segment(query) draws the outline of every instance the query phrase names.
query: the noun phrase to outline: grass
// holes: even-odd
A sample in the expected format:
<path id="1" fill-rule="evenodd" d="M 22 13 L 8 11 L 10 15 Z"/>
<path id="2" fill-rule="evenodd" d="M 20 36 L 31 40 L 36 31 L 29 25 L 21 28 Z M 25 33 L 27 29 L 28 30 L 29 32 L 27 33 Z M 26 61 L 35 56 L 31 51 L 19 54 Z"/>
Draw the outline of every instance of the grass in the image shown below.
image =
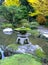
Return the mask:
<path id="1" fill-rule="evenodd" d="M 5 35 L 2 30 L 1 28 L 0 31 L 0 44 L 2 45 L 6 45 L 7 47 L 7 45 L 16 43 L 16 33 L 15 32 L 11 35 Z"/>
<path id="2" fill-rule="evenodd" d="M 5 60 L 0 60 L 0 65 L 42 65 L 42 64 L 39 59 L 32 56 L 33 55 L 23 54 L 17 54 L 8 58 L 3 59 Z"/>

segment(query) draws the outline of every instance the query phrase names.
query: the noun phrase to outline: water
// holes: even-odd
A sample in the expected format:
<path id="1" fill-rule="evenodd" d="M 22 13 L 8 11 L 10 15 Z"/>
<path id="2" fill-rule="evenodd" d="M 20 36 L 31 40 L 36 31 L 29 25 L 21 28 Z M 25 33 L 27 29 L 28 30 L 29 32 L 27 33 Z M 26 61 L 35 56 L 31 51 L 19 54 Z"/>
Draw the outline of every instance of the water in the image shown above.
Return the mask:
<path id="1" fill-rule="evenodd" d="M 4 53 L 4 52 L 0 47 L 1 56 L 2 54 L 2 59 L 4 59 L 5 58 Z"/>

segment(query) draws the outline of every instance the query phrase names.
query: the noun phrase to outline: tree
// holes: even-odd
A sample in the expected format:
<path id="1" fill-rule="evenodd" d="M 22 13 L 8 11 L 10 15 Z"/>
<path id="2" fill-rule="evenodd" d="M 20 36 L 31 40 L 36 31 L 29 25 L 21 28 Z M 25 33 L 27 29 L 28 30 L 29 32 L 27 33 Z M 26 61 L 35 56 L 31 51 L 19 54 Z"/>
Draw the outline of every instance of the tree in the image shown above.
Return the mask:
<path id="1" fill-rule="evenodd" d="M 35 12 L 35 9 L 29 4 L 28 0 L 6 0 L 6 2 L 4 2 L 5 7 L 6 6 L 10 6 L 14 5 L 18 6 L 22 5 L 26 7 L 28 12 L 29 15 L 31 12 L 33 12 L 31 13 Z M 30 22 L 31 18 L 28 14 L 28 18 L 27 18 Z"/>
<path id="2" fill-rule="evenodd" d="M 33 6 L 36 12 L 35 12 L 36 14 L 34 14 L 35 16 L 36 14 L 38 15 L 38 14 L 43 14 L 44 16 L 48 16 L 48 0 L 27 0 L 31 6 Z M 33 15 L 33 14 L 32 14 Z"/>
<path id="3" fill-rule="evenodd" d="M 11 23 L 15 25 L 18 24 L 19 24 L 19 20 L 24 19 L 28 17 L 28 12 L 26 8 L 27 7 L 20 5 L 22 6 L 11 6 L 5 7 L 7 6 L 1 6 L 0 8 L 0 12 L 1 10 L 2 14 L 4 17 L 6 19 Z"/>
<path id="4" fill-rule="evenodd" d="M 4 0 L 3 4 L 6 6 L 13 6 L 14 5 L 19 6 L 20 4 L 19 0 Z"/>
<path id="5" fill-rule="evenodd" d="M 29 13 L 30 12 L 34 12 L 35 11 L 33 7 L 31 6 L 27 0 L 18 0 L 22 3 L 20 4 L 26 6 L 26 7 Z"/>
<path id="6" fill-rule="evenodd" d="M 26 6 L 28 13 L 28 14 L 31 13 L 31 12 L 34 13 L 35 11 L 35 9 L 29 4 L 28 0 L 19 0 L 21 3 L 21 5 Z M 28 20 L 31 21 L 31 17 L 28 15 Z"/>

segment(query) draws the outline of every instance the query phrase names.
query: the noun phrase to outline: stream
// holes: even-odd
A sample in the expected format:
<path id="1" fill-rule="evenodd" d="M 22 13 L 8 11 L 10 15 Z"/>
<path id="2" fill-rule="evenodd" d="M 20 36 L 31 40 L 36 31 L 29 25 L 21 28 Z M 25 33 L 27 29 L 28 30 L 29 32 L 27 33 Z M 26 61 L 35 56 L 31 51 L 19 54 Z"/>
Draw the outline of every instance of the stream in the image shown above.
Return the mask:
<path id="1" fill-rule="evenodd" d="M 4 52 L 0 47 L 0 51 L 2 58 L 0 59 L 4 59 L 5 58 L 4 53 Z"/>

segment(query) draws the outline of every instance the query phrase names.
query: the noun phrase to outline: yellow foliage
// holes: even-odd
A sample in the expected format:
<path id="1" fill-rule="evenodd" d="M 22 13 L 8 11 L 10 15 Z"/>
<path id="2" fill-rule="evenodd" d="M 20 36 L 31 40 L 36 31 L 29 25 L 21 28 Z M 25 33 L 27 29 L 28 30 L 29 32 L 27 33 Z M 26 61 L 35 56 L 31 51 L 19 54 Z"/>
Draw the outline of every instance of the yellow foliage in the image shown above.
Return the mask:
<path id="1" fill-rule="evenodd" d="M 35 11 L 35 13 L 29 12 L 29 16 L 35 16 L 41 13 L 39 11 Z"/>
<path id="2" fill-rule="evenodd" d="M 28 2 L 32 3 L 37 2 L 39 1 L 37 0 L 28 0 Z"/>
<path id="3" fill-rule="evenodd" d="M 27 0 L 31 6 L 33 6 L 36 12 L 35 13 L 31 13 L 28 15 L 33 16 L 40 14 L 43 14 L 44 16 L 48 16 L 48 0 Z M 5 0 L 4 3 L 6 6 L 15 5 L 19 6 L 20 5 L 20 1 L 18 0 Z"/>
<path id="4" fill-rule="evenodd" d="M 37 13 L 38 12 L 35 12 L 34 16 L 35 15 L 37 14 L 40 13 L 46 16 L 48 15 L 48 0 L 27 0 L 31 6 L 33 6 L 35 10 L 39 12 Z"/>
<path id="5" fill-rule="evenodd" d="M 5 0 L 3 4 L 6 6 L 10 6 L 14 5 L 19 6 L 20 4 L 19 0 Z"/>
<path id="6" fill-rule="evenodd" d="M 40 14 L 41 15 L 38 15 L 36 19 L 38 22 L 39 23 L 41 24 L 45 24 L 46 23 L 46 19 L 45 16 L 44 16 Z"/>

